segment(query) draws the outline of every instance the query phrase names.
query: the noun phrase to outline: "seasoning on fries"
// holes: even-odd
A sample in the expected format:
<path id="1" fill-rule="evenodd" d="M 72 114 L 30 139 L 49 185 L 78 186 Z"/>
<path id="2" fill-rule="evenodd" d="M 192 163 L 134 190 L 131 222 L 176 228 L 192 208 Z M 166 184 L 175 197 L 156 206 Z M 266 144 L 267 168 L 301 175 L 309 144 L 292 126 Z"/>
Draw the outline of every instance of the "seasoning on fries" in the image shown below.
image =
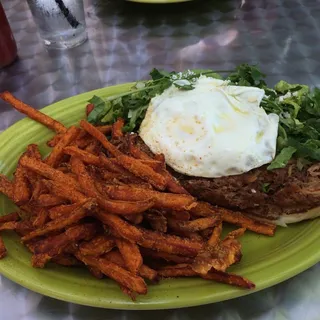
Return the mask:
<path id="1" fill-rule="evenodd" d="M 0 174 L 0 192 L 4 194 L 18 206 L 18 210 L 0 218 L 0 230 L 14 230 L 21 238 L 22 243 L 32 252 L 32 266 L 44 268 L 49 261 L 69 267 L 79 265 L 86 266 L 90 273 L 98 279 L 107 277 L 116 281 L 124 293 L 133 299 L 138 295 L 147 293 L 147 285 L 144 279 L 155 282 L 160 278 L 185 277 L 197 277 L 249 289 L 254 288 L 254 284 L 241 276 L 229 273 L 226 270 L 241 259 L 241 244 L 238 238 L 247 230 L 272 236 L 276 230 L 273 224 L 258 222 L 237 212 L 215 207 L 192 197 L 166 169 L 164 156 L 160 154 L 153 157 L 141 150 L 134 135 L 125 135 L 122 130 L 125 124 L 123 119 L 119 119 L 111 126 L 95 127 L 83 119 L 79 128 L 75 126 L 69 128 L 18 100 L 6 91 L 0 97 L 12 104 L 14 108 L 58 133 L 47 144 L 53 148 L 51 153 L 43 160 L 36 145 L 30 145 L 19 160 L 13 181 Z M 221 238 L 224 221 L 241 227 Z M 0 258 L 4 258 L 7 253 L 4 242 L 0 236 Z M 128 145 L 127 151 L 119 148 L 123 139 Z M 111 135 L 111 141 L 107 138 L 106 134 Z"/>

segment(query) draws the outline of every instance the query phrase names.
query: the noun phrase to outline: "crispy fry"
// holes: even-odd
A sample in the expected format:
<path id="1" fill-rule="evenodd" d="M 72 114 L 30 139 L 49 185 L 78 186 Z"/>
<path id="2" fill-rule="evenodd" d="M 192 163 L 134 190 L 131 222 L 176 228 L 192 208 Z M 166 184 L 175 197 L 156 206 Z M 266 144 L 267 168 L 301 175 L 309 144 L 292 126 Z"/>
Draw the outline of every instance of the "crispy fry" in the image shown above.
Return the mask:
<path id="1" fill-rule="evenodd" d="M 52 148 L 56 146 L 60 140 L 62 138 L 63 134 L 58 134 L 54 135 L 48 142 L 47 140 L 47 146 Z"/>
<path id="2" fill-rule="evenodd" d="M 143 219 L 143 215 L 141 212 L 140 214 L 130 215 L 124 215 L 124 218 L 129 221 L 133 224 L 136 225 L 140 225 L 138 224 L 142 223 Z"/>
<path id="3" fill-rule="evenodd" d="M 93 237 L 96 232 L 96 224 L 92 223 L 88 223 L 86 224 L 78 225 L 68 228 L 65 232 L 55 236 L 49 237 L 34 244 L 33 249 L 34 254 L 32 258 L 32 264 L 34 267 L 43 268 L 47 262 L 49 262 L 52 258 L 62 254 L 70 243 L 78 241 L 82 239 L 89 239 Z"/>
<path id="4" fill-rule="evenodd" d="M 154 203 L 153 199 L 151 198 L 145 200 L 133 202 L 110 200 L 103 198 L 96 189 L 94 181 L 87 171 L 83 163 L 80 159 L 72 157 L 71 161 L 73 170 L 78 176 L 79 182 L 86 194 L 90 197 L 96 198 L 99 205 L 104 209 L 111 213 L 127 215 L 128 214 L 135 214 L 143 212 L 152 207 Z"/>
<path id="5" fill-rule="evenodd" d="M 11 230 L 15 230 L 18 224 L 18 222 L 16 221 L 9 221 L 7 222 L 1 223 L 0 226 L 0 231 Z"/>
<path id="6" fill-rule="evenodd" d="M 84 120 L 83 119 L 80 123 L 80 126 L 85 130 L 92 136 L 98 140 L 100 141 L 100 142 L 103 146 L 111 155 L 116 157 L 121 155 L 122 154 L 115 146 L 110 143 L 103 133 L 93 126 L 88 122 Z"/>
<path id="7" fill-rule="evenodd" d="M 76 266 L 80 265 L 80 263 L 74 256 L 67 254 L 61 254 L 52 258 L 52 261 L 57 264 L 64 266 Z"/>
<path id="8" fill-rule="evenodd" d="M 190 264 L 193 262 L 193 258 L 192 258 L 185 256 L 181 256 L 174 254 L 169 254 L 171 253 L 157 251 L 150 249 L 145 248 L 141 248 L 141 253 L 142 251 L 143 256 L 151 257 L 153 259 L 159 259 L 164 260 L 168 262 L 173 262 L 178 264 L 185 263 Z"/>
<path id="9" fill-rule="evenodd" d="M 98 268 L 94 267 L 87 266 L 88 269 L 93 276 L 98 279 L 102 279 L 104 276 L 104 275 Z"/>
<path id="10" fill-rule="evenodd" d="M 65 126 L 59 122 L 39 111 L 26 104 L 20 100 L 14 97 L 10 92 L 6 91 L 2 93 L 0 93 L 0 98 L 7 102 L 14 108 L 18 111 L 26 115 L 30 118 L 44 125 L 50 129 L 57 132 L 58 133 L 64 133 L 66 130 Z"/>
<path id="11" fill-rule="evenodd" d="M 137 294 L 128 288 L 122 285 L 119 285 L 120 288 L 124 295 L 128 296 L 131 300 L 135 302 L 136 300 L 136 298 Z"/>
<path id="12" fill-rule="evenodd" d="M 195 232 L 207 229 L 215 226 L 221 222 L 219 221 L 221 221 L 219 216 L 215 216 L 211 217 L 201 218 L 195 220 L 189 221 L 173 220 L 175 219 L 170 218 L 168 219 L 168 223 L 170 227 L 174 230 L 180 231 L 191 232 Z"/>
<path id="13" fill-rule="evenodd" d="M 165 252 L 176 254 L 191 256 L 195 256 L 199 252 L 203 245 L 203 243 L 189 240 L 170 235 L 166 235 L 153 231 L 148 230 L 141 228 L 139 229 L 129 224 L 122 219 L 118 216 L 102 213 L 104 212 L 97 212 L 96 214 L 97 218 L 117 232 L 121 237 L 126 239 L 132 242 L 137 242 L 140 246 Z"/>
<path id="14" fill-rule="evenodd" d="M 145 164 L 140 161 L 124 155 L 117 157 L 118 163 L 123 166 L 123 167 L 137 176 L 153 185 L 156 188 L 160 190 L 164 190 L 166 186 L 166 180 L 159 174 L 153 170 L 150 166 Z"/>
<path id="15" fill-rule="evenodd" d="M 43 208 L 41 208 L 39 212 L 38 212 L 36 217 L 34 221 L 33 222 L 33 226 L 36 228 L 42 228 L 40 227 L 44 226 L 48 219 L 48 211 Z"/>
<path id="16" fill-rule="evenodd" d="M 87 201 L 83 203 L 83 205 L 76 210 L 74 212 L 64 219 L 51 221 L 42 227 L 29 233 L 29 234 L 25 236 L 20 239 L 24 242 L 25 242 L 37 237 L 42 236 L 51 232 L 55 231 L 59 231 L 77 222 L 95 210 L 96 206 L 95 200 L 89 199 Z"/>
<path id="17" fill-rule="evenodd" d="M 170 215 L 173 219 L 178 220 L 185 221 L 189 221 L 190 219 L 190 213 L 187 211 L 170 211 L 168 214 L 169 217 Z"/>
<path id="18" fill-rule="evenodd" d="M 242 227 L 257 233 L 272 236 L 275 234 L 276 225 L 266 222 L 262 222 L 244 215 L 241 213 L 236 211 L 232 211 L 222 208 L 218 208 L 214 207 L 208 203 L 199 201 L 195 207 L 191 209 L 192 214 L 196 216 L 200 216 L 204 217 L 219 214 L 221 214 L 223 221 Z"/>
<path id="19" fill-rule="evenodd" d="M 76 257 L 88 266 L 97 268 L 98 269 L 107 276 L 122 285 L 137 293 L 142 294 L 147 294 L 147 287 L 144 281 L 141 277 L 135 275 L 106 259 L 101 258 L 97 258 L 90 256 L 86 256 L 82 255 L 78 252 L 76 253 Z"/>
<path id="20" fill-rule="evenodd" d="M 18 221 L 16 227 L 15 232 L 21 237 L 29 233 L 34 230 L 34 228 L 32 222 L 29 220 Z"/>
<path id="21" fill-rule="evenodd" d="M 57 166 L 61 160 L 64 154 L 63 149 L 71 143 L 76 137 L 79 133 L 79 129 L 72 125 L 60 139 L 59 141 L 52 150 L 48 157 L 45 159 L 45 163 L 50 166 L 54 167 L 58 167 Z"/>
<path id="22" fill-rule="evenodd" d="M 38 174 L 47 178 L 61 183 L 65 185 L 67 185 L 78 190 L 80 189 L 78 182 L 68 176 L 60 171 L 55 169 L 44 163 L 38 160 L 29 157 L 25 157 L 21 159 L 21 165 L 30 170 L 37 173 Z"/>
<path id="23" fill-rule="evenodd" d="M 108 196 L 114 199 L 119 200 L 137 201 L 148 198 L 153 198 L 155 202 L 154 204 L 154 208 L 168 209 L 177 210 L 183 210 L 189 208 L 195 201 L 194 197 L 187 195 L 183 195 L 168 193 L 163 193 L 143 188 L 113 185 L 106 185 L 104 189 Z"/>
<path id="24" fill-rule="evenodd" d="M 0 237 L 0 259 L 2 259 L 7 255 L 7 251 L 5 245 L 1 236 Z"/>
<path id="25" fill-rule="evenodd" d="M 104 134 L 108 134 L 112 132 L 112 125 L 101 125 L 103 126 L 98 126 L 96 127 L 100 132 Z"/>
<path id="26" fill-rule="evenodd" d="M 124 239 L 116 239 L 116 244 L 124 260 L 128 270 L 132 272 L 133 274 L 137 274 L 138 273 L 143 262 L 143 259 L 140 252 L 139 247 L 135 244 L 128 241 Z"/>
<path id="27" fill-rule="evenodd" d="M 99 166 L 101 165 L 101 161 L 100 161 L 99 157 L 98 157 L 87 151 L 83 150 L 80 149 L 74 146 L 64 147 L 64 153 L 73 156 L 75 156 L 80 159 L 85 163 L 94 165 Z"/>
<path id="28" fill-rule="evenodd" d="M 5 176 L 1 174 L 0 175 L 0 192 L 7 196 L 8 198 L 13 199 L 13 185 L 11 181 Z"/>
<path id="29" fill-rule="evenodd" d="M 178 194 L 184 194 L 188 195 L 189 193 L 188 191 L 184 189 L 180 183 L 166 170 L 164 169 L 159 172 L 159 173 L 165 178 L 167 186 L 167 188 L 170 192 Z"/>
<path id="30" fill-rule="evenodd" d="M 127 267 L 126 266 L 125 262 L 119 251 L 115 251 L 113 250 L 104 255 L 104 258 L 118 265 L 123 268 Z M 142 264 L 139 270 L 139 275 L 144 278 L 153 281 L 157 281 L 157 272 L 144 264 Z"/>
<path id="31" fill-rule="evenodd" d="M 0 224 L 11 221 L 16 221 L 20 220 L 20 217 L 18 213 L 16 212 L 12 212 L 12 213 L 2 216 L 0 216 Z"/>
<path id="32" fill-rule="evenodd" d="M 46 207 L 53 207 L 59 205 L 60 205 L 66 202 L 65 199 L 54 195 L 48 194 L 42 194 L 38 197 L 37 201 L 37 205 L 39 206 Z"/>
<path id="33" fill-rule="evenodd" d="M 166 233 L 167 231 L 167 220 L 165 216 L 160 212 L 158 212 L 155 210 L 149 210 L 149 211 L 144 214 L 144 215 L 146 219 L 149 223 L 152 229 L 159 232 Z"/>
<path id="34" fill-rule="evenodd" d="M 14 174 L 13 185 L 13 200 L 17 205 L 21 205 L 25 204 L 30 200 L 31 196 L 31 192 L 26 174 L 26 169 L 21 166 L 19 161 L 18 165 Z M 24 157 L 24 155 L 21 156 Z"/>
<path id="35" fill-rule="evenodd" d="M 222 223 L 220 222 L 214 229 L 211 236 L 210 237 L 207 243 L 209 246 L 213 247 L 218 244 L 221 236 L 222 230 Z"/>
<path id="36" fill-rule="evenodd" d="M 129 137 L 128 135 L 129 152 L 134 158 L 144 160 L 153 160 L 153 158 L 148 155 L 134 144 L 134 141 L 136 137 L 136 135 L 130 135 Z"/>
<path id="37" fill-rule="evenodd" d="M 124 136 L 122 130 L 125 122 L 124 119 L 120 118 L 118 118 L 116 122 L 113 124 L 112 129 L 112 139 L 119 139 Z"/>
<path id="38" fill-rule="evenodd" d="M 233 274 L 219 271 L 215 270 L 211 270 L 208 274 L 204 275 L 199 275 L 205 279 L 228 284 L 248 289 L 254 289 L 255 285 L 249 280 L 243 277 Z M 165 278 L 178 277 L 189 277 L 198 276 L 199 274 L 193 270 L 190 266 L 185 264 L 181 264 L 173 267 L 172 266 L 164 268 L 158 271 L 160 276 Z"/>
<path id="39" fill-rule="evenodd" d="M 74 203 L 76 204 L 66 205 L 62 205 L 51 208 L 48 210 L 48 214 L 50 218 L 50 219 L 54 220 L 58 218 L 67 216 L 70 214 L 79 207 L 80 204 L 78 203 Z"/>
<path id="40" fill-rule="evenodd" d="M 44 181 L 45 186 L 49 189 L 50 192 L 57 196 L 65 199 L 70 201 L 74 203 L 77 203 L 82 202 L 88 199 L 84 194 L 73 189 L 68 186 L 67 186 L 62 183 L 55 181 Z"/>
<path id="41" fill-rule="evenodd" d="M 100 256 L 110 251 L 115 247 L 115 243 L 114 239 L 109 236 L 105 235 L 99 235 L 94 238 L 89 241 L 91 242 L 83 242 L 79 247 L 80 253 L 83 255 L 87 255 Z"/>

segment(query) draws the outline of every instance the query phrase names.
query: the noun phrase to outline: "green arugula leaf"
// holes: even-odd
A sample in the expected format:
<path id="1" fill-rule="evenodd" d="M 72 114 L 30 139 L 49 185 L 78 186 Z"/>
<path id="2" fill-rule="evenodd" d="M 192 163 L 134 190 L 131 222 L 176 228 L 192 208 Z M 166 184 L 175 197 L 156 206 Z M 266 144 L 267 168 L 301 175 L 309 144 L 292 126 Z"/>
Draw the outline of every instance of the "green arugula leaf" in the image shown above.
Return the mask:
<path id="1" fill-rule="evenodd" d="M 280 168 L 284 168 L 287 164 L 291 158 L 293 154 L 297 151 L 297 149 L 291 146 L 289 146 L 287 147 L 282 149 L 281 151 L 275 158 L 267 168 L 267 170 L 271 170 Z"/>
<path id="2" fill-rule="evenodd" d="M 262 192 L 267 193 L 270 191 L 270 183 L 263 183 L 261 187 Z"/>
<path id="3" fill-rule="evenodd" d="M 101 98 L 97 96 L 93 96 L 88 102 L 93 104 L 94 106 L 94 108 L 90 113 L 88 117 L 88 121 L 91 123 L 97 123 L 99 120 L 101 114 L 107 112 L 108 112 L 108 107 L 105 101 Z"/>

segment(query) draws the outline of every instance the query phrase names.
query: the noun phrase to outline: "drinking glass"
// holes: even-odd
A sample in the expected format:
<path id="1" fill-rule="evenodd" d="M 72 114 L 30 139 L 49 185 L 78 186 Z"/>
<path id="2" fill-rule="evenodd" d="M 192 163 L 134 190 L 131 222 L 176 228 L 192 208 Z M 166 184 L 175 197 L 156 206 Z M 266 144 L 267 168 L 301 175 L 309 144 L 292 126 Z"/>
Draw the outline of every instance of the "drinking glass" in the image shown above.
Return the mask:
<path id="1" fill-rule="evenodd" d="M 9 65 L 16 59 L 17 55 L 17 48 L 16 43 L 14 38 L 9 24 L 2 6 L 0 2 L 0 68 Z"/>
<path id="2" fill-rule="evenodd" d="M 43 40 L 45 45 L 51 48 L 63 49 L 64 48 L 71 48 L 82 44 L 87 38 L 83 1 L 81 0 L 28 0 L 28 3 L 41 37 Z"/>

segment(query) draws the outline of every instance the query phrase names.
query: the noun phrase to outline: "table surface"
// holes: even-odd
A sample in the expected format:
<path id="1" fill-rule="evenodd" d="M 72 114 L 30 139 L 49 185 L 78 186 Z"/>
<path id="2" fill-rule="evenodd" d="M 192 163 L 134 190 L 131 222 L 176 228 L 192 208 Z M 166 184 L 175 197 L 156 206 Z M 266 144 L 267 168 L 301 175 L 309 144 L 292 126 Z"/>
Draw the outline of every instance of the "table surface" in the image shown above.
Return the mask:
<path id="1" fill-rule="evenodd" d="M 3 0 L 3 4 L 15 36 L 19 52 L 19 60 L 12 65 L 0 71 L 0 91 L 8 90 L 24 101 L 37 108 L 41 108 L 54 102 L 86 91 L 111 85 L 146 78 L 153 67 L 175 70 L 190 68 L 206 68 L 228 70 L 243 62 L 258 63 L 268 76 L 267 81 L 272 84 L 281 79 L 320 87 L 320 0 L 227 0 L 195 1 L 184 4 L 156 5 L 138 4 L 117 0 L 84 0 L 89 41 L 78 47 L 67 51 L 46 50 L 40 40 L 26 1 L 14 0 Z M 0 318 L 8 320 L 23 319 L 95 320 L 102 319 L 189 319 L 299 319 L 313 320 L 320 319 L 320 263 L 301 274 L 283 283 L 252 295 L 224 302 L 204 306 L 178 310 L 137 312 L 96 309 L 58 301 L 27 290 L 5 278 L 0 276 Z M 0 101 L 0 132 L 22 117 Z"/>

